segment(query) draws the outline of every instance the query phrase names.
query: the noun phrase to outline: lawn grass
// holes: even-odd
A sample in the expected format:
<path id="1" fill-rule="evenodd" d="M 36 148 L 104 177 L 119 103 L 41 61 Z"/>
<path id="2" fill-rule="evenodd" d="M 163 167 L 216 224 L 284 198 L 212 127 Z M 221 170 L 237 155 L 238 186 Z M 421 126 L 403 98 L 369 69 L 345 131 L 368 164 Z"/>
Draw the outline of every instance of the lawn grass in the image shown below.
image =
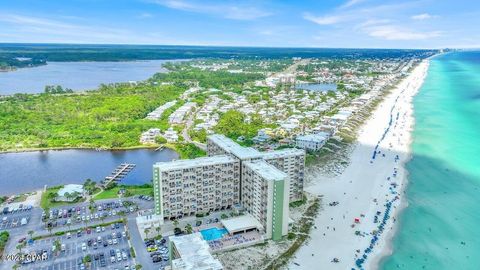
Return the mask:
<path id="1" fill-rule="evenodd" d="M 141 195 L 145 195 L 152 196 L 153 191 L 153 187 L 149 185 L 134 186 L 130 186 L 122 185 L 121 186 L 117 186 L 112 188 L 113 189 L 106 190 L 102 192 L 95 196 L 94 200 L 112 199 L 119 198 L 118 194 L 121 188 L 126 190 L 126 196 L 123 197 L 128 197 Z"/>
<path id="2" fill-rule="evenodd" d="M 47 188 L 47 190 L 42 194 L 41 198 L 41 202 L 40 204 L 41 208 L 45 209 L 49 208 L 48 209 L 62 206 L 66 205 L 75 204 L 84 201 L 84 198 L 78 198 L 77 200 L 70 202 L 56 202 L 51 199 L 54 196 L 49 194 L 55 194 L 64 186 L 55 186 L 53 187 Z"/>

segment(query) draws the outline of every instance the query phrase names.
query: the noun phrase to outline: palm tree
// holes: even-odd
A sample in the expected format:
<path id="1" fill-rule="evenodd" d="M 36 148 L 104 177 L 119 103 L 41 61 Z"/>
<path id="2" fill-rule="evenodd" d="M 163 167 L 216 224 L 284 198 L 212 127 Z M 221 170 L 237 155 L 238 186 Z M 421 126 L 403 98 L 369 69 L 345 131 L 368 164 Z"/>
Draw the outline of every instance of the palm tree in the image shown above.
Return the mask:
<path id="1" fill-rule="evenodd" d="M 82 260 L 83 263 L 88 267 L 88 266 L 92 260 L 91 255 L 86 255 Z"/>
<path id="2" fill-rule="evenodd" d="M 89 209 L 92 214 L 94 213 L 96 209 L 94 200 L 91 198 L 89 201 Z"/>
<path id="3" fill-rule="evenodd" d="M 64 196 L 67 201 L 71 201 L 74 197 L 74 194 L 72 193 L 66 192 L 64 195 Z"/>
<path id="4" fill-rule="evenodd" d="M 145 237 L 146 238 L 148 238 L 148 235 L 150 231 L 150 228 L 146 228 L 144 229 Z"/>
<path id="5" fill-rule="evenodd" d="M 141 264 L 137 264 L 135 267 L 136 270 L 138 270 L 142 269 L 142 265 Z"/>
<path id="6" fill-rule="evenodd" d="M 107 217 L 103 214 L 105 213 L 99 213 L 99 216 L 102 223 L 104 223 L 104 222 L 106 218 Z"/>
<path id="7" fill-rule="evenodd" d="M 88 226 L 88 222 L 89 222 L 86 218 L 84 221 L 85 226 L 85 230 Z"/>
<path id="8" fill-rule="evenodd" d="M 162 235 L 160 233 L 161 229 L 159 225 L 158 227 L 155 227 L 155 229 L 157 233 L 157 238 L 158 236 L 160 240 L 162 237 Z"/>
<path id="9" fill-rule="evenodd" d="M 18 249 L 20 254 L 21 253 L 23 248 L 25 245 L 25 243 L 20 243 L 22 244 L 18 244 L 16 247 L 17 251 Z"/>
<path id="10" fill-rule="evenodd" d="M 11 267 L 13 268 L 11 269 L 16 270 L 20 268 L 20 265 L 17 263 Z"/>
<path id="11" fill-rule="evenodd" d="M 191 234 L 193 231 L 192 227 L 190 223 L 188 223 L 185 227 L 185 232 L 186 230 L 187 234 Z"/>
<path id="12" fill-rule="evenodd" d="M 178 228 L 179 223 L 178 220 L 175 219 L 173 222 L 174 227 L 177 228 Z"/>
<path id="13" fill-rule="evenodd" d="M 35 231 L 31 230 L 29 231 L 28 232 L 29 237 L 30 235 L 30 239 L 34 238 L 33 237 L 34 232 Z"/>
<path id="14" fill-rule="evenodd" d="M 61 243 L 59 239 L 56 239 L 53 243 L 55 247 L 56 252 L 59 252 L 61 248 Z"/>

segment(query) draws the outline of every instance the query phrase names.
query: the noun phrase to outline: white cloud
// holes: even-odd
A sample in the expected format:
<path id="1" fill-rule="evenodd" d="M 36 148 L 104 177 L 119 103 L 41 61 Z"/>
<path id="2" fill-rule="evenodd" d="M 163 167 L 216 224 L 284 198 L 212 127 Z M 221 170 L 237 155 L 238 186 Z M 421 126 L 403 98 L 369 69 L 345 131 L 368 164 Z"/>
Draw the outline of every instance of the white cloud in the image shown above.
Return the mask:
<path id="1" fill-rule="evenodd" d="M 392 21 L 388 19 L 370 19 L 366 21 L 355 26 L 354 28 L 355 30 L 362 29 L 363 29 L 370 26 L 386 24 L 391 23 Z"/>
<path id="2" fill-rule="evenodd" d="M 152 14 L 145 12 L 146 13 L 142 13 L 137 17 L 147 19 L 149 18 L 152 18 L 153 16 Z"/>
<path id="3" fill-rule="evenodd" d="M 41 17 L 26 16 L 8 13 L 0 13 L 0 26 L 2 29 L 0 36 L 3 42 L 15 41 L 22 42 L 49 42 L 72 43 L 131 43 L 133 39 L 137 43 L 155 43 L 162 42 L 160 37 L 147 34 L 140 35 L 128 30 L 112 27 L 93 26 L 84 24 L 75 24 L 53 19 Z"/>
<path id="4" fill-rule="evenodd" d="M 366 0 L 350 0 L 348 1 L 344 4 L 339 7 L 341 8 L 348 8 L 350 7 L 358 4 L 365 1 Z"/>
<path id="5" fill-rule="evenodd" d="M 427 39 L 434 38 L 441 36 L 441 31 L 429 31 L 425 32 L 415 31 L 397 26 L 393 25 L 375 25 L 377 26 L 366 27 L 364 30 L 369 36 L 382 39 L 389 40 L 423 40 Z"/>
<path id="6" fill-rule="evenodd" d="M 307 20 L 315 23 L 321 25 L 330 25 L 338 23 L 343 21 L 347 19 L 346 18 L 345 16 L 337 15 L 317 16 L 315 16 L 309 13 L 304 13 L 303 18 Z"/>
<path id="7" fill-rule="evenodd" d="M 202 3 L 198 2 L 181 0 L 156 0 L 154 2 L 160 5 L 173 9 L 181 10 L 191 12 L 207 14 L 234 20 L 252 20 L 264 17 L 270 16 L 272 13 L 264 11 L 254 6 L 231 4 L 210 4 L 203 2 Z"/>
<path id="8" fill-rule="evenodd" d="M 411 19 L 416 20 L 426 20 L 431 19 L 436 17 L 436 16 L 428 14 L 429 13 L 423 13 L 421 14 L 416 15 L 412 16 L 411 15 Z"/>

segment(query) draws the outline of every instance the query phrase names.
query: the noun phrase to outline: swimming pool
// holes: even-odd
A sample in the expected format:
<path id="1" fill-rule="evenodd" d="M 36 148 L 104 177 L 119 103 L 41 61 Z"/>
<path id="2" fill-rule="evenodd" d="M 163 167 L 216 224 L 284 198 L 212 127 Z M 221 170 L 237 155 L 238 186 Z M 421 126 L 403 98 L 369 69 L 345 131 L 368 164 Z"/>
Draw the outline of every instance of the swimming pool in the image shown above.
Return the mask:
<path id="1" fill-rule="evenodd" d="M 207 229 L 205 229 L 200 231 L 204 240 L 209 241 L 220 239 L 224 236 L 223 235 L 228 233 L 228 231 L 224 228 L 220 229 L 215 227 Z"/>

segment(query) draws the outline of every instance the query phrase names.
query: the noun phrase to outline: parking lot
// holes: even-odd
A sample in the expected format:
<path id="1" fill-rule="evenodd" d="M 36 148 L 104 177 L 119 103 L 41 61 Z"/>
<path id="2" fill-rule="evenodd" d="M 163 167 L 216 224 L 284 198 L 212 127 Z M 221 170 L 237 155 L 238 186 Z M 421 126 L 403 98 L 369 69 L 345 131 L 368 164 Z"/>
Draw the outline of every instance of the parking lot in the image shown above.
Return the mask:
<path id="1" fill-rule="evenodd" d="M 83 204 L 76 206 L 51 209 L 48 213 L 42 213 L 42 220 L 44 220 L 47 227 L 55 228 L 64 226 L 83 225 L 90 223 L 90 222 L 101 221 L 116 219 L 120 216 L 135 212 L 139 209 L 136 204 L 128 200 L 115 200 L 117 201 L 112 201 L 100 203 L 96 203 L 90 206 L 89 204 Z"/>
<path id="2" fill-rule="evenodd" d="M 82 269 L 134 269 L 134 263 L 128 242 L 127 233 L 124 228 L 123 224 L 117 224 L 104 227 L 99 227 L 88 230 L 81 230 L 61 236 L 54 237 L 38 240 L 24 249 L 30 253 L 34 252 L 38 254 L 47 253 L 47 260 L 43 261 L 38 261 L 28 264 L 22 265 L 22 269 L 41 270 L 59 270 Z M 59 250 L 54 246 L 60 246 Z M 60 244 L 56 245 L 57 239 Z"/>
<path id="3" fill-rule="evenodd" d="M 0 230 L 6 230 L 26 225 L 30 219 L 30 215 L 28 214 L 16 214 L 14 215 L 5 215 L 0 218 L 2 218 L 0 224 Z"/>
<path id="4" fill-rule="evenodd" d="M 90 226 L 97 224 L 109 222 L 120 219 L 122 217 L 130 214 L 134 214 L 138 209 L 138 204 L 129 200 L 111 200 L 94 203 L 92 209 L 88 203 L 77 204 L 76 206 L 64 207 L 52 209 L 47 213 L 42 213 L 43 226 L 45 230 L 51 229 L 52 232 L 56 232 L 74 229 L 79 229 L 83 227 Z"/>
<path id="5" fill-rule="evenodd" d="M 169 251 L 167 247 L 168 244 L 167 239 L 164 238 L 160 240 L 152 240 L 154 239 L 144 241 L 145 247 L 150 257 L 150 261 L 154 264 L 157 269 L 162 269 L 168 264 L 169 260 Z"/>

